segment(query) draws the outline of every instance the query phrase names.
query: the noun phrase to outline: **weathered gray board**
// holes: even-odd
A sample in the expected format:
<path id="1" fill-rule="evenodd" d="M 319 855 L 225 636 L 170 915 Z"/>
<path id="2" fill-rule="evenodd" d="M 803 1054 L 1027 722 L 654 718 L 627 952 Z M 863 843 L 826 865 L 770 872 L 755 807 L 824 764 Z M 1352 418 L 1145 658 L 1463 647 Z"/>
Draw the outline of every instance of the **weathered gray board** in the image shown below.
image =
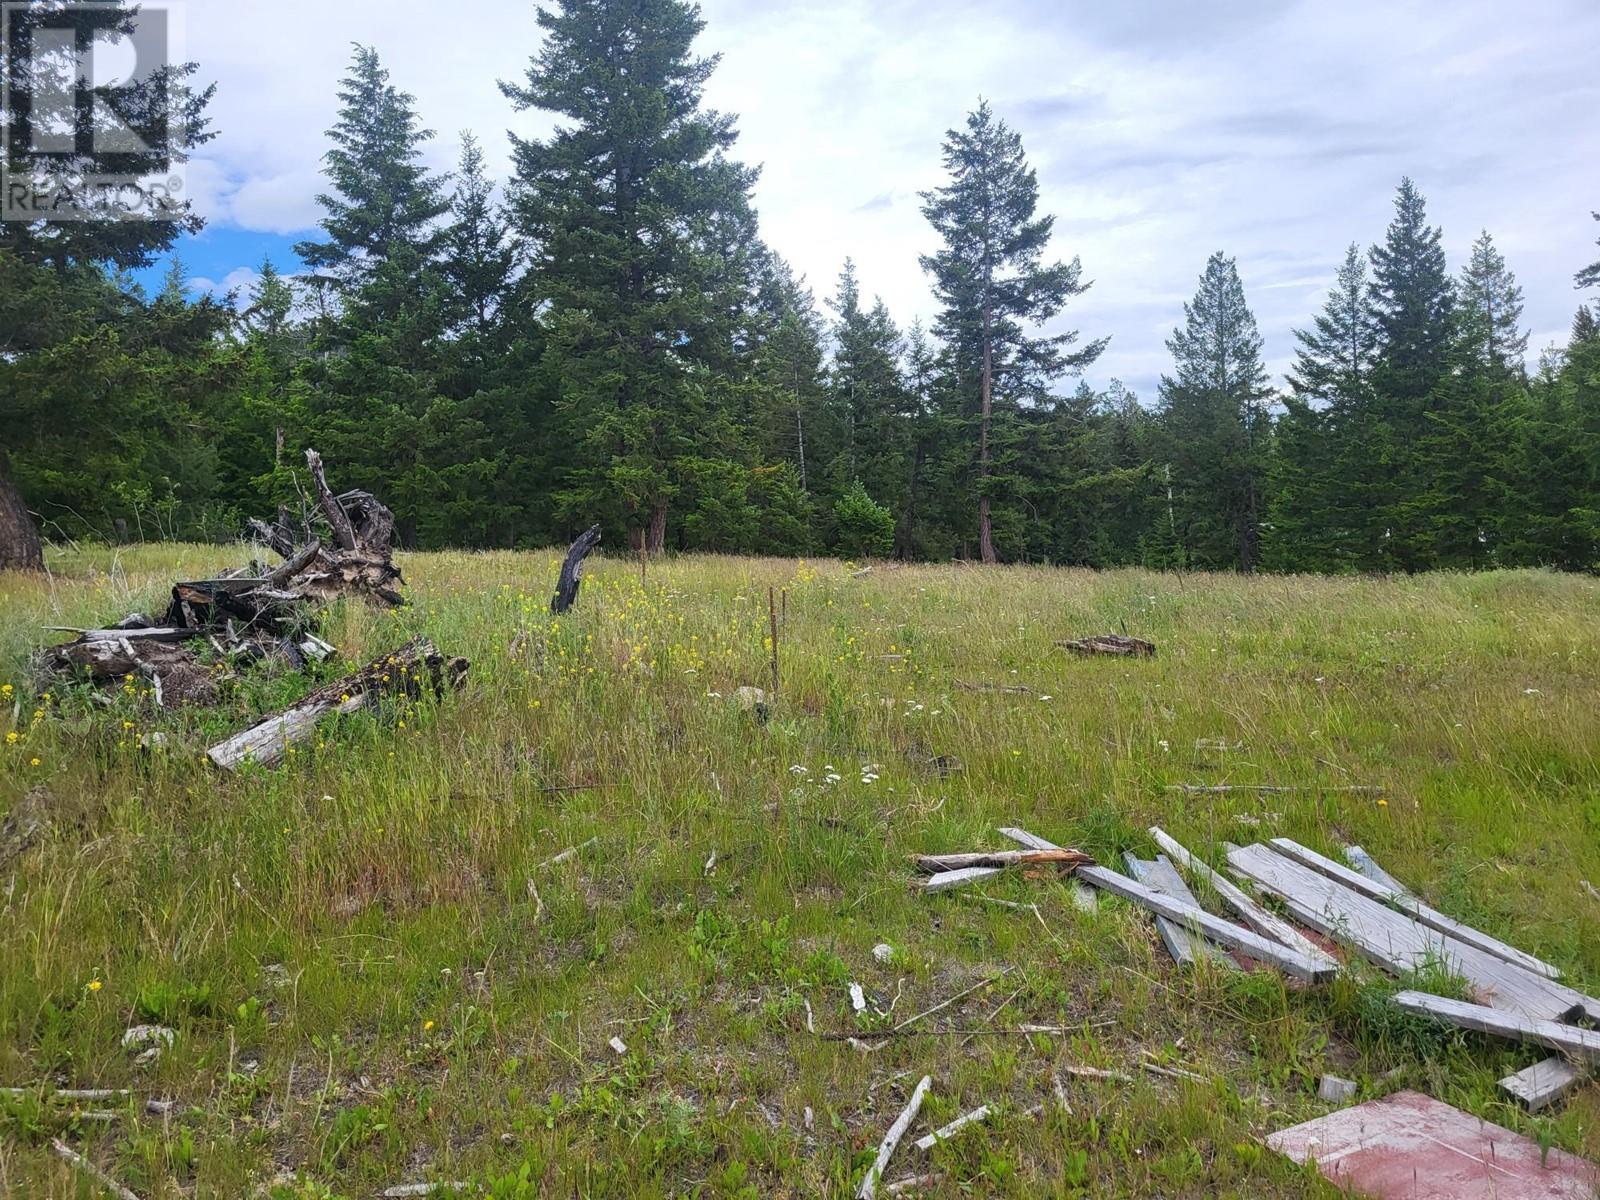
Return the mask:
<path id="1" fill-rule="evenodd" d="M 1416 991 L 1402 991 L 1393 998 L 1395 1005 L 1404 1011 L 1425 1016 L 1477 1032 L 1542 1045 L 1589 1064 L 1600 1064 L 1600 1032 L 1553 1020 L 1531 1019 L 1523 1014 L 1510 1014 L 1495 1008 Z"/>
<path id="2" fill-rule="evenodd" d="M 1343 852 L 1347 861 L 1354 870 L 1376 883 L 1404 896 L 1413 896 L 1412 892 L 1386 871 L 1359 845 L 1347 845 Z"/>
<path id="3" fill-rule="evenodd" d="M 1191 967 L 1203 955 L 1216 963 L 1238 968 L 1232 959 L 1203 938 L 1193 938 L 1182 925 L 1164 917 L 1156 916 L 1158 933 L 1173 959 L 1181 967 Z M 1131 852 L 1124 852 L 1124 861 L 1130 875 L 1154 890 L 1199 908 L 1199 903 L 1163 855 L 1152 861 L 1141 860 Z"/>
<path id="4" fill-rule="evenodd" d="M 1538 1062 L 1499 1081 L 1499 1087 L 1518 1101 L 1530 1112 L 1537 1112 L 1566 1097 L 1589 1077 L 1589 1071 L 1559 1054 Z"/>
<path id="5" fill-rule="evenodd" d="M 1155 913 L 1183 923 L 1191 930 L 1260 962 L 1276 967 L 1292 977 L 1313 983 L 1326 982 L 1338 972 L 1324 961 L 1317 961 L 1191 905 L 1156 892 L 1135 880 L 1102 866 L 1080 866 L 1075 874 L 1085 882 L 1137 903 Z M 1043 841 L 1021 829 L 1001 828 L 998 832 L 1025 845 L 1037 845 Z M 1042 848 L 1052 848 L 1046 842 Z"/>
<path id="6" fill-rule="evenodd" d="M 1261 844 L 1231 850 L 1227 859 L 1234 870 L 1281 898 L 1289 912 L 1302 923 L 1358 950 L 1363 956 L 1398 974 L 1437 964 L 1467 979 L 1481 1000 L 1499 1010 L 1544 1020 L 1567 1020 L 1579 1012 L 1600 1018 L 1600 1002 L 1560 983 L 1524 969 L 1421 923 Z"/>
<path id="7" fill-rule="evenodd" d="M 1267 911 L 1235 885 L 1194 855 L 1159 827 L 1152 826 L 1148 831 L 1155 842 L 1172 857 L 1183 870 L 1203 878 L 1211 885 L 1221 899 L 1249 925 L 1261 934 L 1314 958 L 1327 958 L 1332 966 L 1335 961 L 1321 948 L 1283 919 Z"/>
<path id="8" fill-rule="evenodd" d="M 1560 977 L 1559 969 L 1488 935 L 1457 922 L 1407 894 L 1394 891 L 1315 852 L 1288 838 L 1273 838 L 1269 844 L 1272 849 L 1343 884 L 1350 889 L 1404 911 L 1421 923 L 1534 973 L 1554 979 Z"/>

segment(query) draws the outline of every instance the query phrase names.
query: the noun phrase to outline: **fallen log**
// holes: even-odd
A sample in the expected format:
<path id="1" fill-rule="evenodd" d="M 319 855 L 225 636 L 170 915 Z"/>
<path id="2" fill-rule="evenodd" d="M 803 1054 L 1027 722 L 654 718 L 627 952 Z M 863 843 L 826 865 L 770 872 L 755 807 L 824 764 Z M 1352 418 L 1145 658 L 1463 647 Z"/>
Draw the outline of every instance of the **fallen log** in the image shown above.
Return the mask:
<path id="1" fill-rule="evenodd" d="M 446 659 L 428 638 L 418 638 L 396 651 L 373 660 L 359 672 L 314 691 L 299 702 L 212 747 L 207 754 L 217 766 L 234 771 L 248 761 L 269 767 L 281 761 L 289 747 L 308 738 L 320 722 L 332 714 L 355 712 L 391 695 L 420 696 L 426 687 L 441 699 L 447 690 L 462 687 L 469 664 L 462 658 Z"/>
<path id="2" fill-rule="evenodd" d="M 1056 646 L 1082 656 L 1098 654 L 1120 656 L 1154 657 L 1156 653 L 1156 646 L 1152 642 L 1116 634 L 1105 634 L 1067 641 L 1058 641 Z"/>
<path id="3" fill-rule="evenodd" d="M 576 601 L 581 583 L 583 562 L 601 540 L 601 526 L 596 524 L 580 535 L 570 546 L 560 571 L 555 592 L 551 602 L 551 614 L 559 615 L 569 610 Z"/>
<path id="4" fill-rule="evenodd" d="M 46 649 L 38 658 L 36 674 L 41 691 L 48 687 L 48 678 L 59 676 L 79 676 L 105 687 L 133 677 L 144 681 L 153 689 L 158 706 L 166 707 L 214 703 L 218 697 L 220 677 L 204 665 L 187 645 L 151 638 L 141 639 L 127 636 L 94 636 Z"/>

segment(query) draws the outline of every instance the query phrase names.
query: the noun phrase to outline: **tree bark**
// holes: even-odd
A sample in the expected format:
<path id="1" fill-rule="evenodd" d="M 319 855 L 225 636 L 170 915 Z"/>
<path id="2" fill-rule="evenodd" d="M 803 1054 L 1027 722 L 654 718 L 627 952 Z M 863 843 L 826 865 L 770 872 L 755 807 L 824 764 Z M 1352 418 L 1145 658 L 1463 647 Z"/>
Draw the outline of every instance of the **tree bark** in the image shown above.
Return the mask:
<path id="1" fill-rule="evenodd" d="M 0 446 L 0 569 L 44 571 L 41 541 L 31 516 L 12 478 L 9 458 L 4 448 Z"/>
<path id="2" fill-rule="evenodd" d="M 664 551 L 668 512 L 668 503 L 663 499 L 657 503 L 651 514 L 648 535 L 648 552 L 652 557 L 661 555 Z"/>
<path id="3" fill-rule="evenodd" d="M 556 590 L 551 603 L 551 613 L 558 615 L 568 611 L 576 601 L 581 583 L 581 570 L 585 558 L 601 540 L 601 526 L 596 524 L 583 533 L 571 544 L 559 574 Z"/>

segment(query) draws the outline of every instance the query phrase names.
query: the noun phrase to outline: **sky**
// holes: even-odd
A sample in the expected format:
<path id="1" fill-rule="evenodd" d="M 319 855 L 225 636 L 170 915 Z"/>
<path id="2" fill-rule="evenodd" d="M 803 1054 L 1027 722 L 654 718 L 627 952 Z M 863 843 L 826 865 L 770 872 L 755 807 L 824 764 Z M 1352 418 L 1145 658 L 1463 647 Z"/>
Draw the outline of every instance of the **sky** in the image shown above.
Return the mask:
<path id="1" fill-rule="evenodd" d="M 739 117 L 738 157 L 763 169 L 755 193 L 764 239 L 826 298 L 847 255 L 855 259 L 864 291 L 880 295 L 902 326 L 937 309 L 917 256 L 934 248 L 917 193 L 941 183 L 940 140 L 983 96 L 1020 135 L 1041 183 L 1041 210 L 1056 216 L 1052 254 L 1079 258 L 1092 288 L 1050 327 L 1112 340 L 1085 377 L 1098 388 L 1117 377 L 1151 404 L 1170 358 L 1164 346 L 1210 252 L 1234 255 L 1276 377 L 1292 363 L 1294 334 L 1320 307 L 1347 244 L 1381 240 L 1399 178 L 1410 174 L 1424 193 L 1455 270 L 1480 230 L 1489 229 L 1525 289 L 1531 353 L 1563 340 L 1578 302 L 1572 273 L 1599 257 L 1600 103 L 1600 5 L 1593 0 L 1454 0 L 1448 5 L 1372 0 L 985 0 L 704 0 L 700 53 L 722 55 L 706 103 Z M 187 53 L 219 87 L 211 110 L 219 136 L 190 164 L 189 187 L 210 226 L 179 250 L 198 288 L 247 287 L 264 256 L 292 270 L 292 245 L 317 224 L 320 162 L 353 42 L 372 44 L 433 131 L 425 159 L 443 171 L 453 166 L 463 129 L 477 133 L 498 176 L 509 172 L 509 131 L 534 137 L 553 127 L 547 114 L 513 112 L 496 83 L 521 76 L 540 39 L 532 0 L 459 0 L 446 6 L 398 0 L 200 0 L 187 6 Z"/>

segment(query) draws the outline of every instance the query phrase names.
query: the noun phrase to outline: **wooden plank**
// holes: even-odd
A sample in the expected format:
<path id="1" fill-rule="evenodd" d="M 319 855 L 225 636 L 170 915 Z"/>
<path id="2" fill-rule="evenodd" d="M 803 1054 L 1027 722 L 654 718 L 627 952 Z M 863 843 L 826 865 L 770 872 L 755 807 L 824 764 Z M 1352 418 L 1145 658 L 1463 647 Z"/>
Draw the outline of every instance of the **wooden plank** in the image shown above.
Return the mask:
<path id="1" fill-rule="evenodd" d="M 987 867 L 1003 867 L 1054 864 L 1069 867 L 1094 860 L 1088 855 L 1074 849 L 1027 849 L 914 856 L 917 867 L 921 873 L 932 874 L 978 866 Z"/>
<path id="2" fill-rule="evenodd" d="M 1283 919 L 1268 911 L 1230 881 L 1193 855 L 1182 845 L 1158 827 L 1151 827 L 1148 832 L 1160 847 L 1185 870 L 1206 880 L 1216 891 L 1219 897 L 1249 925 L 1261 934 L 1310 957 L 1332 960 L 1325 951 Z"/>
<path id="3" fill-rule="evenodd" d="M 1158 915 L 1155 919 L 1158 933 L 1175 963 L 1181 967 L 1193 966 L 1199 957 L 1203 956 L 1215 963 L 1237 969 L 1237 964 L 1214 945 L 1202 938 L 1193 938 L 1182 925 Z M 1130 852 L 1124 852 L 1124 861 L 1129 873 L 1134 879 L 1159 892 L 1198 907 L 1198 902 L 1165 858 L 1152 861 L 1141 860 Z"/>
<path id="4" fill-rule="evenodd" d="M 1332 979 L 1336 969 L 1267 939 L 1245 928 L 1219 918 L 1192 904 L 1187 904 L 1157 892 L 1134 880 L 1102 866 L 1079 866 L 1076 874 L 1085 882 L 1139 904 L 1153 912 L 1184 924 L 1192 934 L 1197 933 L 1259 961 L 1279 968 L 1292 977 L 1315 983 Z M 1021 830 L 1001 828 L 1000 833 L 1019 841 L 1034 836 Z"/>
<path id="5" fill-rule="evenodd" d="M 1347 845 L 1343 852 L 1346 859 L 1352 868 L 1372 881 L 1401 895 L 1412 897 L 1413 893 L 1385 870 L 1359 845 Z"/>
<path id="6" fill-rule="evenodd" d="M 1438 965 L 1467 979 L 1481 999 L 1499 1009 L 1546 1020 L 1568 1019 L 1576 1011 L 1600 1015 L 1600 1002 L 1569 987 L 1529 971 L 1418 922 L 1391 907 L 1349 889 L 1325 875 L 1261 844 L 1232 850 L 1227 859 L 1234 870 L 1282 899 L 1290 913 L 1301 923 L 1359 951 L 1366 958 L 1398 974 Z"/>
<path id="7" fill-rule="evenodd" d="M 1172 959 L 1180 967 L 1191 967 L 1196 963 L 1198 947 L 1204 945 L 1203 939 L 1192 939 L 1182 925 L 1158 915 L 1155 919 L 1157 932 Z M 1141 860 L 1128 850 L 1123 856 L 1125 866 L 1130 876 L 1148 886 L 1156 887 L 1149 878 L 1150 869 L 1155 864 Z M 1155 888 L 1171 895 L 1164 887 Z"/>
<path id="8" fill-rule="evenodd" d="M 1499 1081 L 1499 1087 L 1513 1097 L 1530 1112 L 1537 1112 L 1565 1098 L 1589 1077 L 1589 1071 L 1562 1055 L 1557 1054 L 1536 1063 Z"/>
<path id="9" fill-rule="evenodd" d="M 1534 1019 L 1521 1014 L 1512 1014 L 1490 1006 L 1452 999 L 1418 991 L 1403 991 L 1393 996 L 1393 1003 L 1406 1012 L 1429 1017 L 1473 1031 L 1517 1041 L 1539 1044 L 1585 1063 L 1600 1064 L 1600 1032 L 1553 1020 Z"/>
<path id="10" fill-rule="evenodd" d="M 1070 885 L 1070 894 L 1075 907 L 1087 915 L 1096 915 L 1098 911 L 1098 893 L 1092 888 L 1074 880 Z M 1018 828 L 1001 828 L 998 832 L 1031 849 L 1040 850 L 1058 850 L 1063 848 Z"/>
<path id="11" fill-rule="evenodd" d="M 1274 850 L 1337 881 L 1352 890 L 1401 910 L 1423 924 L 1534 973 L 1553 979 L 1560 977 L 1559 969 L 1488 935 L 1455 921 L 1413 897 L 1380 884 L 1325 857 L 1288 838 L 1273 838 L 1268 844 Z"/>
<path id="12" fill-rule="evenodd" d="M 997 867 L 974 867 L 958 870 L 945 871 L 931 877 L 922 886 L 922 890 L 929 893 L 944 891 L 989 879 L 1004 873 L 1005 868 Z"/>
<path id="13" fill-rule="evenodd" d="M 1296 1162 L 1314 1166 L 1342 1195 L 1363 1196 L 1378 1200 L 1594 1200 L 1600 1169 L 1560 1149 L 1543 1150 L 1531 1139 L 1418 1093 L 1402 1091 L 1375 1101 L 1338 1110 L 1323 1117 L 1269 1135 L 1267 1146 Z"/>
<path id="14" fill-rule="evenodd" d="M 970 1124 L 985 1121 L 990 1115 L 992 1110 L 989 1105 L 985 1104 L 958 1117 L 934 1132 L 925 1136 L 914 1143 L 916 1149 L 926 1152 L 932 1149 L 936 1144 L 949 1138 Z"/>

